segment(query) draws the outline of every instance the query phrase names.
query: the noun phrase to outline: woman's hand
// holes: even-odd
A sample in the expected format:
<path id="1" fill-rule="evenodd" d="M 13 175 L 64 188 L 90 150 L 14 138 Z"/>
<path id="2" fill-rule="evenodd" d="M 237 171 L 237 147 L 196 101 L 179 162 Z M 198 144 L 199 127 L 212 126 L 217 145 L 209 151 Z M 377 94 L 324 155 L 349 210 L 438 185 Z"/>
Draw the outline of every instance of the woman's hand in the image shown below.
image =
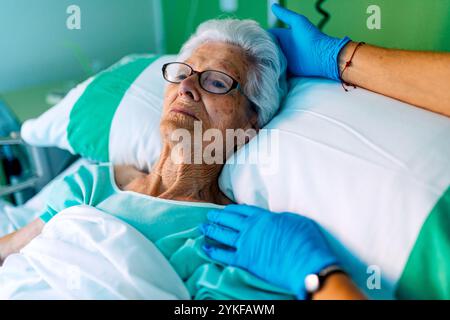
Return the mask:
<path id="1" fill-rule="evenodd" d="M 4 261 L 11 252 L 11 245 L 13 240 L 12 240 L 14 233 L 11 233 L 0 238 L 0 265 L 1 267 Z"/>
<path id="2" fill-rule="evenodd" d="M 289 29 L 281 28 L 277 28 L 269 30 L 278 40 L 282 49 L 288 60 L 288 69 L 290 73 L 296 76 L 316 76 L 328 78 L 336 80 L 340 79 L 339 73 L 338 60 L 339 53 L 344 46 L 351 40 L 347 37 L 340 39 L 331 37 L 324 34 L 318 29 L 304 16 L 274 4 L 272 8 L 273 13 L 282 21 L 291 27 Z"/>
<path id="3" fill-rule="evenodd" d="M 228 205 L 222 210 L 212 210 L 208 212 L 209 223 L 201 226 L 202 231 L 206 237 L 214 240 L 228 247 L 228 248 L 205 244 L 204 249 L 211 258 L 226 264 L 237 266 L 247 270 L 265 280 L 294 292 L 299 299 L 304 299 L 306 295 L 304 280 L 308 274 L 317 274 L 326 267 L 337 264 L 337 260 L 329 248 L 316 223 L 309 219 L 300 215 L 289 213 L 274 213 L 257 207 L 244 205 Z"/>
<path id="4" fill-rule="evenodd" d="M 13 253 L 17 253 L 24 247 L 33 239 L 41 233 L 44 226 L 44 222 L 38 218 L 24 227 L 12 233 L 0 238 L 0 267 L 6 258 Z"/>

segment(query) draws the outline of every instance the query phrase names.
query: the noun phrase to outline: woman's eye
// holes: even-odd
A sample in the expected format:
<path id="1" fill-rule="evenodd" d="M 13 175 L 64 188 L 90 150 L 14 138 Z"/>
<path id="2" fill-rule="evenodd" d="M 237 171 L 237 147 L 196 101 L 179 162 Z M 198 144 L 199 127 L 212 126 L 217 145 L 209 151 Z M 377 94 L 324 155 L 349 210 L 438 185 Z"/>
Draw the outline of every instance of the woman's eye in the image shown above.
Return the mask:
<path id="1" fill-rule="evenodd" d="M 216 80 L 211 82 L 213 83 L 212 84 L 214 87 L 222 89 L 225 88 L 225 84 L 220 81 Z"/>
<path id="2" fill-rule="evenodd" d="M 175 77 L 177 81 L 181 81 L 187 78 L 188 77 L 184 74 L 180 74 Z"/>

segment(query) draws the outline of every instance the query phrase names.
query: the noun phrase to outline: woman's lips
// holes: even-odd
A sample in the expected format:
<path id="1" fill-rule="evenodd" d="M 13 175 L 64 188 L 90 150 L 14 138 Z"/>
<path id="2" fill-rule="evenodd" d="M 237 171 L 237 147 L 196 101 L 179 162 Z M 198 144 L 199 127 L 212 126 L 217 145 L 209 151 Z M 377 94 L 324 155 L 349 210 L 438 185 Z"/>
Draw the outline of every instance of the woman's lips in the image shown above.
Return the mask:
<path id="1" fill-rule="evenodd" d="M 197 120 L 199 120 L 192 112 L 179 108 L 172 108 L 171 111 L 174 112 L 180 113 L 191 117 Z"/>

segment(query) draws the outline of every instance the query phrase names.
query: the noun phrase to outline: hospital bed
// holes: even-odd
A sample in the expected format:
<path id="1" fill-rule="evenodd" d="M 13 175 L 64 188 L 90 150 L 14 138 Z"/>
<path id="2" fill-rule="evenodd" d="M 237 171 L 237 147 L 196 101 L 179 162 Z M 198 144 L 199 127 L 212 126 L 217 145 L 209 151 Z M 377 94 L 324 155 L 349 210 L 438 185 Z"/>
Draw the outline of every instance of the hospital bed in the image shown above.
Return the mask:
<path id="1" fill-rule="evenodd" d="M 140 299 L 185 299 L 189 299 L 189 293 L 180 278 L 154 244 L 146 239 L 133 228 L 113 217 L 91 207 L 76 206 L 67 210 L 59 216 L 71 220 L 68 224 L 65 220 L 54 219 L 52 224 L 46 224 L 46 231 L 23 249 L 20 254 L 10 256 L 0 269 L 0 300 L 5 299 L 33 300 L 40 299 L 48 300 L 73 299 Z M 78 159 L 23 205 L 15 206 L 0 200 L 0 235 L 8 234 L 24 226 L 39 216 L 46 204 L 46 200 L 55 182 L 77 171 L 79 167 L 91 163 L 85 159 Z M 64 237 L 59 231 L 52 233 L 59 220 L 59 224 L 63 224 Z M 75 265 L 73 261 L 74 256 L 78 259 Z M 30 267 L 38 265 L 37 269 Z"/>
<path id="2" fill-rule="evenodd" d="M 403 297 L 420 297 L 421 290 L 411 290 L 410 283 L 414 282 L 419 288 L 429 275 L 417 276 L 415 268 L 425 262 L 434 274 L 445 274 L 447 264 L 429 250 L 422 251 L 429 239 L 421 239 L 421 234 L 445 234 L 440 225 L 433 223 L 440 217 L 446 217 L 450 192 L 449 141 L 450 121 L 446 118 L 359 88 L 345 93 L 337 82 L 318 79 L 291 79 L 289 93 L 278 116 L 268 125 L 280 131 L 278 173 L 273 174 L 263 166 L 249 164 L 224 167 L 220 182 L 223 191 L 235 202 L 251 204 L 277 211 L 297 212 L 314 219 L 328 231 L 330 243 L 342 262 L 349 267 L 352 278 L 372 298 L 392 298 L 396 290 Z M 164 83 L 160 76 L 161 65 L 174 57 L 164 56 L 157 59 L 133 56 L 122 61 L 119 66 L 106 71 L 110 79 L 136 61 L 145 66 L 138 77 L 131 79 L 124 96 L 114 100 L 119 105 L 109 106 L 115 110 L 106 126 L 92 126 L 91 117 L 80 117 L 72 125 L 90 133 L 82 135 L 84 145 L 77 144 L 81 139 L 68 141 L 64 137 L 70 129 L 67 110 L 77 107 L 79 112 L 92 110 L 91 95 L 101 88 L 117 94 L 116 85 L 123 85 L 123 76 L 118 83 L 87 80 L 78 86 L 51 112 L 22 128 L 22 137 L 35 145 L 50 144 L 82 155 L 90 150 L 95 150 L 93 157 L 115 163 L 128 163 L 144 170 L 147 160 L 153 160 L 159 155 L 160 141 L 157 128 L 160 116 Z M 7 217 L 2 233 L 19 228 L 38 215 L 44 206 L 49 187 L 45 187 L 23 206 L 0 205 L 0 213 Z M 53 172 L 45 173 L 47 163 L 31 152 L 37 174 L 27 183 L 36 186 L 38 181 L 58 180 L 62 176 L 74 171 L 88 159 L 79 159 L 58 176 Z M 373 290 L 366 288 L 369 267 L 380 266 L 382 273 L 381 290 Z M 446 297 L 447 293 L 437 282 L 432 292 L 437 297 Z M 18 135 L 2 140 L 4 144 L 23 144 Z M 248 144 L 249 152 L 258 153 L 257 144 Z M 105 150 L 99 154 L 97 146 L 102 138 Z M 17 192 L 17 186 L 6 191 Z M 98 130 L 108 127 L 107 133 Z M 94 147 L 85 149 L 86 143 Z M 443 247 L 449 244 L 443 240 Z M 93 99 L 94 106 L 99 100 Z"/>

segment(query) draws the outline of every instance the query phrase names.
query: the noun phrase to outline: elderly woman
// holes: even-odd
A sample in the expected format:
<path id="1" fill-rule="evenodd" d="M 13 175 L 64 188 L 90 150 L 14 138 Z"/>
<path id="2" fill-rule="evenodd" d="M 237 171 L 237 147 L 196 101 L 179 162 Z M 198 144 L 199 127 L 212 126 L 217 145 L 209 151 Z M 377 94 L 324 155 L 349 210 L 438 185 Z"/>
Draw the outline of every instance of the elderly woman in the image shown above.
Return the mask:
<path id="1" fill-rule="evenodd" d="M 75 174 L 65 177 L 54 189 L 46 209 L 39 218 L 24 228 L 1 239 L 0 246 L 1 259 L 18 251 L 41 232 L 45 223 L 65 208 L 82 204 L 90 205 L 116 216 L 134 227 L 155 244 L 171 263 L 186 285 L 193 298 L 270 299 L 305 298 L 308 290 L 316 298 L 361 298 L 360 294 L 347 277 L 336 266 L 336 261 L 314 223 L 302 216 L 288 213 L 276 214 L 254 207 L 240 205 L 222 206 L 232 203 L 218 187 L 218 178 L 224 162 L 233 152 L 217 150 L 220 159 L 213 164 L 195 154 L 194 141 L 178 141 L 172 138 L 180 131 L 193 133 L 197 125 L 204 132 L 212 128 L 226 137 L 226 130 L 257 131 L 273 117 L 286 90 L 285 78 L 286 60 L 270 35 L 253 21 L 228 20 L 205 21 L 182 48 L 177 62 L 164 65 L 163 76 L 168 82 L 160 125 L 163 147 L 159 159 L 148 174 L 129 166 L 114 167 L 109 164 L 83 166 Z M 305 284 L 305 278 L 314 279 L 311 275 L 316 275 L 316 282 L 330 276 L 325 285 Z M 233 151 L 241 145 L 234 141 L 223 141 L 223 150 L 231 144 Z"/>

